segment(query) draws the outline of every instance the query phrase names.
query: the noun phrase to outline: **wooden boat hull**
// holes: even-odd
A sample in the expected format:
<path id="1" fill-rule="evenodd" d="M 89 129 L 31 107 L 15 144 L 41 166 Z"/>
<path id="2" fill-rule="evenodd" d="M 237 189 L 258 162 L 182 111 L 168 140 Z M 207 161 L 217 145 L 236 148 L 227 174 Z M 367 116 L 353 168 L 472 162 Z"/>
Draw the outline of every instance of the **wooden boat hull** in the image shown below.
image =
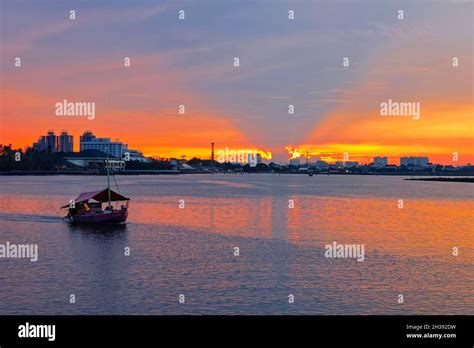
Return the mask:
<path id="1" fill-rule="evenodd" d="M 122 209 L 120 210 L 114 210 L 109 213 L 103 213 L 99 214 L 93 213 L 88 213 L 73 215 L 70 219 L 71 222 L 77 224 L 111 224 L 124 223 L 128 216 L 128 209 Z"/>

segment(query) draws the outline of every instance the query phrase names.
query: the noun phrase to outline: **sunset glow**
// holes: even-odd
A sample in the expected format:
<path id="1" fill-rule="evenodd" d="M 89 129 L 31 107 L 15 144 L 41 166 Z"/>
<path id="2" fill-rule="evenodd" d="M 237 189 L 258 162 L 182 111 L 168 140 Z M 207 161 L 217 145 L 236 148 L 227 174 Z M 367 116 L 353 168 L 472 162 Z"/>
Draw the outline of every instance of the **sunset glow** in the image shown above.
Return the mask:
<path id="1" fill-rule="evenodd" d="M 425 22 L 408 20 L 402 25 L 392 20 L 374 18 L 374 27 L 367 27 L 356 21 L 345 23 L 355 41 L 368 42 L 364 51 L 353 48 L 350 67 L 342 68 L 339 56 L 313 64 L 312 59 L 341 46 L 339 31 L 314 22 L 308 23 L 281 37 L 267 36 L 258 25 L 251 29 L 252 39 L 236 34 L 232 49 L 216 31 L 222 30 L 229 35 L 232 24 L 221 21 L 214 27 L 200 29 L 216 36 L 213 42 L 181 43 L 190 34 L 175 26 L 171 30 L 169 40 L 159 42 L 160 49 L 148 49 L 150 39 L 143 31 L 144 24 L 159 27 L 160 18 L 177 9 L 173 6 L 129 6 L 113 8 L 112 12 L 126 11 L 129 15 L 124 25 L 135 35 L 129 41 L 132 49 L 123 43 L 123 38 L 113 33 L 103 33 L 98 29 L 103 25 L 117 25 L 116 16 L 104 10 L 85 7 L 76 24 L 59 20 L 56 8 L 38 19 L 25 20 L 23 24 L 26 29 L 18 33 L 10 30 L 9 17 L 5 16 L 7 30 L 2 38 L 2 85 L 0 90 L 1 142 L 25 149 L 50 129 L 58 133 L 64 129 L 75 137 L 74 149 L 78 151 L 78 137 L 84 130 L 91 130 L 99 136 L 118 139 L 148 156 L 163 158 L 210 158 L 210 143 L 220 148 L 257 149 L 264 159 L 283 162 L 303 156 L 333 162 L 341 159 L 343 153 L 348 153 L 351 160 L 370 163 L 372 156 L 387 156 L 393 164 L 402 156 L 428 156 L 432 163 L 459 165 L 474 162 L 474 110 L 472 85 L 468 77 L 472 75 L 472 42 L 467 39 L 470 33 L 463 5 L 445 7 L 441 5 L 433 6 L 426 15 L 429 22 L 437 21 L 440 27 L 425 31 Z M 54 112 L 55 103 L 64 99 L 95 102 L 98 114 L 93 121 L 83 117 L 57 117 Z M 380 116 L 380 104 L 388 99 L 420 103 L 421 118 Z M 311 43 L 316 48 L 296 59 L 294 54 Z M 242 65 L 235 69 L 230 58 L 240 51 Z M 73 28 L 77 36 L 75 46 L 68 41 Z M 294 115 L 285 114 L 289 104 L 296 106 Z M 14 66 L 14 57 L 22 57 L 22 68 Z M 130 57 L 130 67 L 124 67 L 123 57 Z M 286 83 L 279 77 L 285 73 L 289 79 Z M 80 46 L 90 46 L 86 55 Z M 453 56 L 460 63 L 454 67 L 452 63 Z M 453 163 L 453 153 L 459 154 L 458 160 Z M 40 26 L 42 30 L 26 30 Z M 322 76 L 314 80 L 312 73 Z M 6 13 L 14 10 L 6 6 Z M 55 20 L 47 21 L 49 14 Z M 315 9 L 308 4 L 308 11 Z"/>

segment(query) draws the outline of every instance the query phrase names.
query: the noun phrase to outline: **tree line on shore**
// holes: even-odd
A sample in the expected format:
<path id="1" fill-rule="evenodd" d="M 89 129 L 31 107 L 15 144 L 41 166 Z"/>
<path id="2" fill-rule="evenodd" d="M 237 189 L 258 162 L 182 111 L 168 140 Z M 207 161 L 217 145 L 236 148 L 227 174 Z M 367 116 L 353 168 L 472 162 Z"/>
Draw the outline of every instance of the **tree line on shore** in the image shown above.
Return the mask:
<path id="1" fill-rule="evenodd" d="M 27 170 L 32 170 L 45 171 L 54 170 L 65 154 L 48 150 L 40 151 L 29 149 L 26 152 L 21 149 L 14 149 L 11 144 L 9 145 L 0 145 L 0 171 Z"/>

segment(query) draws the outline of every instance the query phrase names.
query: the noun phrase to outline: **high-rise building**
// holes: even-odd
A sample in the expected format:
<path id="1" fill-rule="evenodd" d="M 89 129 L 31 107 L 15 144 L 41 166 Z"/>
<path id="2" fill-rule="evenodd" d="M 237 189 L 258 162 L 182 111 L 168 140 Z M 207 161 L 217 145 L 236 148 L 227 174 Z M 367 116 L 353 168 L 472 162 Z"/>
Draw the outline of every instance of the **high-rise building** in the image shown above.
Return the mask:
<path id="1" fill-rule="evenodd" d="M 73 152 L 73 136 L 68 134 L 64 129 L 58 137 L 58 151 L 67 153 L 72 152 Z"/>
<path id="2" fill-rule="evenodd" d="M 39 151 L 48 150 L 53 151 L 57 151 L 58 149 L 58 141 L 57 137 L 54 132 L 55 131 L 49 130 L 47 134 L 47 135 L 39 137 L 37 142 L 33 144 L 32 148 Z"/>
<path id="3" fill-rule="evenodd" d="M 53 130 L 49 130 L 46 136 L 45 137 L 46 144 L 46 148 L 52 151 L 57 151 L 58 147 L 57 144 L 57 137 L 54 132 Z"/>
<path id="4" fill-rule="evenodd" d="M 117 141 L 113 141 L 109 138 L 97 138 L 91 131 L 85 131 L 80 138 L 80 151 L 91 149 L 98 150 L 110 155 L 110 156 L 121 159 L 123 154 L 127 152 L 127 146 L 121 142 Z"/>
<path id="5" fill-rule="evenodd" d="M 427 167 L 429 162 L 429 161 L 428 157 L 401 157 L 400 160 L 400 165 L 403 166 L 410 166 L 423 167 Z"/>
<path id="6" fill-rule="evenodd" d="M 388 158 L 386 157 L 374 157 L 373 159 L 373 163 L 375 167 L 384 167 L 388 165 Z"/>
<path id="7" fill-rule="evenodd" d="M 102 151 L 110 156 L 120 159 L 134 161 L 149 162 L 150 160 L 144 156 L 140 151 L 129 149 L 127 144 L 125 144 L 119 141 L 113 141 L 109 138 L 98 138 L 90 131 L 85 131 L 80 137 L 80 151 L 91 149 Z"/>
<path id="8" fill-rule="evenodd" d="M 85 131 L 80 137 L 80 142 L 89 142 L 96 138 L 91 131 L 87 130 L 89 131 Z"/>

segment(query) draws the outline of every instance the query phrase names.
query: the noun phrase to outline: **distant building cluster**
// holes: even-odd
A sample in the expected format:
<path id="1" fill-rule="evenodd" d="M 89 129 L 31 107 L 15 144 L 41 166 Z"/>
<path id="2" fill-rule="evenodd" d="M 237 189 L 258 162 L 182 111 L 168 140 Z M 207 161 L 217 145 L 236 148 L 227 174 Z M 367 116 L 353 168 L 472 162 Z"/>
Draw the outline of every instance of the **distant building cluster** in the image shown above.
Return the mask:
<path id="1" fill-rule="evenodd" d="M 357 167 L 359 166 L 359 162 L 355 161 L 337 161 L 336 164 L 336 166 L 346 168 Z"/>
<path id="2" fill-rule="evenodd" d="M 290 166 L 300 166 L 301 162 L 300 164 L 300 159 L 298 158 L 293 158 L 295 159 L 290 159 Z"/>
<path id="3" fill-rule="evenodd" d="M 428 157 L 401 157 L 400 160 L 400 165 L 403 166 L 426 167 L 428 167 L 430 163 Z"/>
<path id="4" fill-rule="evenodd" d="M 77 161 L 81 161 L 82 157 L 86 160 L 90 160 L 91 154 L 100 159 L 109 157 L 131 161 L 149 162 L 151 160 L 145 157 L 137 150 L 129 149 L 127 144 L 125 144 L 119 141 L 112 141 L 111 138 L 98 138 L 90 131 L 86 131 L 80 136 L 79 151 L 78 153 L 74 153 L 74 140 L 73 136 L 68 134 L 67 131 L 63 130 L 60 135 L 56 135 L 53 130 L 49 130 L 47 134 L 43 136 L 40 136 L 37 142 L 33 143 L 32 148 L 39 151 L 50 150 L 48 151 L 71 153 L 70 156 L 74 157 Z M 85 156 L 81 157 L 81 153 Z M 89 150 L 96 150 L 94 151 L 87 151 Z"/>
<path id="5" fill-rule="evenodd" d="M 49 130 L 47 134 L 43 136 L 40 136 L 37 142 L 33 143 L 32 148 L 39 151 L 48 150 L 55 152 L 73 152 L 73 136 L 68 134 L 67 131 L 63 130 L 60 135 L 56 135 L 53 130 Z"/>
<path id="6" fill-rule="evenodd" d="M 361 167 L 361 164 L 357 161 L 337 161 L 334 163 L 329 163 L 325 161 L 317 159 L 315 163 L 308 163 L 301 165 L 299 157 L 295 159 L 290 159 L 289 165 L 297 167 L 303 166 L 304 167 L 311 167 L 320 169 L 335 168 L 354 168 Z M 431 166 L 431 164 L 428 157 L 400 157 L 400 167 L 419 168 L 427 168 Z M 379 169 L 397 167 L 396 165 L 390 165 L 388 162 L 388 157 L 382 157 L 378 156 L 373 158 L 373 162 L 367 166 Z"/>
<path id="7" fill-rule="evenodd" d="M 386 157 L 374 157 L 373 162 L 374 166 L 378 168 L 380 168 L 384 167 L 388 165 L 388 158 Z"/>
<path id="8" fill-rule="evenodd" d="M 362 164 L 357 161 L 344 161 L 328 162 L 316 157 L 310 162 L 308 157 L 303 164 L 302 157 L 289 159 L 289 164 L 283 164 L 269 163 L 274 170 L 290 172 L 307 173 L 356 173 L 360 174 L 381 173 L 392 173 L 425 172 L 429 171 L 434 173 L 443 170 L 447 171 L 456 170 L 456 167 L 435 165 L 430 162 L 428 157 L 417 157 L 413 156 L 400 158 L 400 164 L 389 164 L 389 158 L 386 156 L 376 156 L 372 158 L 372 162 L 367 164 Z"/>

